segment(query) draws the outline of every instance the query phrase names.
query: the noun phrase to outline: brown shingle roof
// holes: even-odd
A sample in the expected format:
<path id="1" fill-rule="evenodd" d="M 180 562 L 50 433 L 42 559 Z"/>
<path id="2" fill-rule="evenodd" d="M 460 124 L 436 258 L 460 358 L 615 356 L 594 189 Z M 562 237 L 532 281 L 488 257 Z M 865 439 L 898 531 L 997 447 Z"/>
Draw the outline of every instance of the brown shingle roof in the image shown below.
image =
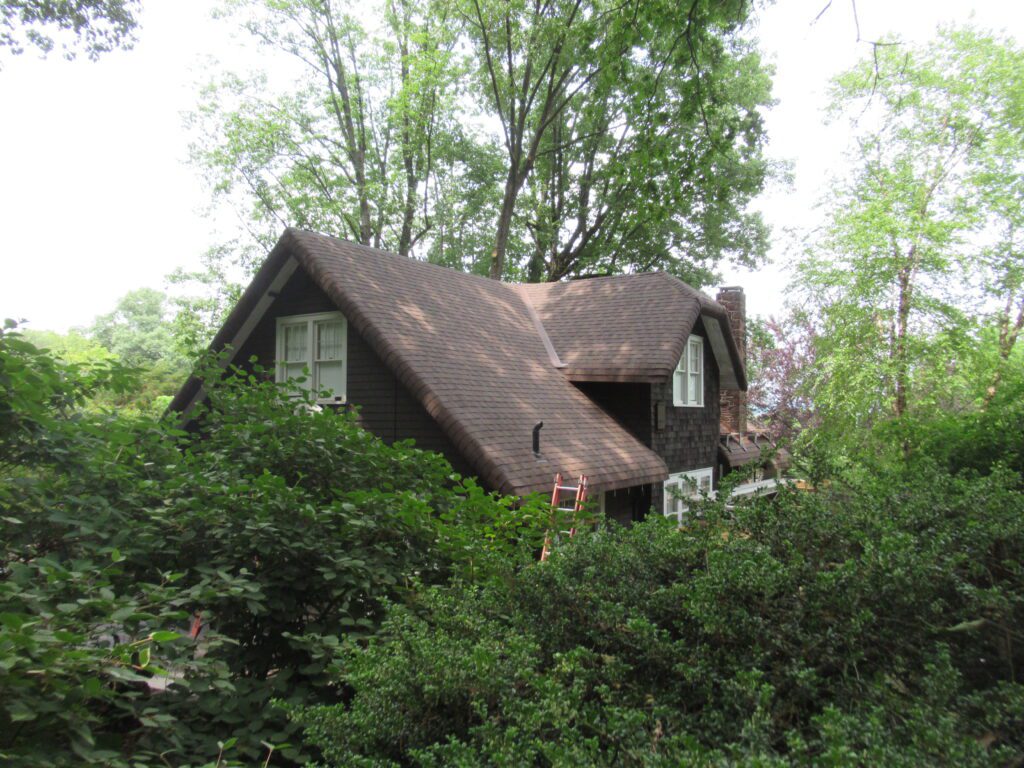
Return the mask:
<path id="1" fill-rule="evenodd" d="M 550 491 L 553 476 L 558 470 L 570 476 L 586 473 L 594 490 L 609 490 L 660 481 L 668 476 L 663 460 L 623 428 L 580 391 L 552 363 L 539 331 L 519 292 L 508 285 L 325 236 L 288 229 L 211 345 L 216 350 L 235 339 L 282 266 L 292 256 L 298 261 L 450 437 L 485 482 L 504 493 L 520 495 L 534 491 Z M 198 383 L 189 383 L 178 395 L 170 408 L 182 412 L 198 392 Z M 543 421 L 540 461 L 532 454 L 531 431 L 537 421 Z"/>
<path id="2" fill-rule="evenodd" d="M 792 456 L 785 448 L 778 446 L 767 433 L 759 431 L 750 431 L 746 434 L 728 433 L 721 433 L 718 451 L 719 460 L 732 471 L 753 461 L 760 461 L 763 457 L 772 456 L 768 466 L 780 476 L 792 463 Z"/>
<path id="3" fill-rule="evenodd" d="M 745 389 L 742 362 L 728 329 L 727 314 L 723 306 L 674 277 L 664 273 L 645 273 L 586 279 L 564 283 L 545 283 L 520 286 L 527 294 L 562 361 L 566 364 L 565 373 L 574 381 L 663 381 L 670 375 L 680 359 L 685 341 L 699 318 L 703 316 L 722 375 L 724 387 Z"/>

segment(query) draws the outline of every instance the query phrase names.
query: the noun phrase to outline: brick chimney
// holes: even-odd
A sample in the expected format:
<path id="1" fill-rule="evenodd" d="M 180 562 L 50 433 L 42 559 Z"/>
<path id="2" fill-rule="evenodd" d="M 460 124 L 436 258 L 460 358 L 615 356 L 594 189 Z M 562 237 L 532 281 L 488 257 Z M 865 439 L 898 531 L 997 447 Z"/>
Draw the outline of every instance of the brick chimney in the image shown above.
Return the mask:
<path id="1" fill-rule="evenodd" d="M 741 361 L 746 367 L 745 302 L 745 296 L 742 286 L 722 287 L 715 298 L 727 311 L 730 330 L 736 343 Z M 721 417 L 720 415 L 721 432 L 745 434 L 747 430 L 747 392 L 723 389 L 720 394 Z"/>

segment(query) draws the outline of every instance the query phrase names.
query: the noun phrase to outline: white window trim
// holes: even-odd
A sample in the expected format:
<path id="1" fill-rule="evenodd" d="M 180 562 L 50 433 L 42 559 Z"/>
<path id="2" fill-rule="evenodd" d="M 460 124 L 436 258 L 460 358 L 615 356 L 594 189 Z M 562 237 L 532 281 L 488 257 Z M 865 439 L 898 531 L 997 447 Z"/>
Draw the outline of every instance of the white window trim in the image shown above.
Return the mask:
<path id="1" fill-rule="evenodd" d="M 681 357 L 672 375 L 673 405 L 677 407 L 703 407 L 705 359 L 703 337 L 691 335 L 687 340 Z M 689 367 L 691 347 L 698 351 L 698 371 L 690 371 Z M 691 392 L 690 381 L 692 377 L 696 377 L 695 391 Z"/>
<path id="2" fill-rule="evenodd" d="M 672 493 L 672 488 L 677 488 L 684 498 L 700 498 L 702 493 L 699 489 L 702 480 L 707 480 L 707 494 L 710 499 L 714 497 L 713 485 L 714 481 L 714 472 L 713 467 L 699 469 L 670 474 L 663 484 L 663 514 L 667 517 L 674 517 L 681 524 L 687 508 L 684 502 Z"/>
<path id="3" fill-rule="evenodd" d="M 285 335 L 281 330 L 286 326 L 305 323 L 307 330 L 307 355 L 306 364 L 310 374 L 310 387 L 315 392 L 319 391 L 318 372 L 314 359 L 315 353 L 315 328 L 318 321 L 340 321 L 342 326 L 341 334 L 342 342 L 341 358 L 343 371 L 344 389 L 347 390 L 348 361 L 347 346 L 347 319 L 339 312 L 319 313 L 278 317 L 276 321 L 276 337 L 275 380 L 280 383 L 287 380 L 285 360 Z M 347 392 L 343 391 L 327 398 L 317 397 L 317 403 L 347 403 Z"/>

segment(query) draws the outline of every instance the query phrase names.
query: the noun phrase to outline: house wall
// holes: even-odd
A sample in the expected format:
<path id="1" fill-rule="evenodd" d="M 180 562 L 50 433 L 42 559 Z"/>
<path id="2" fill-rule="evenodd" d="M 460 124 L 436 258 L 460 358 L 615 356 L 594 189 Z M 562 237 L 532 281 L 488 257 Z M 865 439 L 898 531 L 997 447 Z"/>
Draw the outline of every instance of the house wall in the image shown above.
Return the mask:
<path id="1" fill-rule="evenodd" d="M 720 408 L 719 370 L 702 322 L 698 321 L 692 333 L 704 337 L 704 407 L 674 407 L 672 380 L 657 384 L 589 382 L 577 383 L 578 387 L 635 436 L 664 459 L 670 473 L 711 467 L 715 468 L 715 483 L 717 487 Z M 663 493 L 661 484 L 654 486 L 639 486 L 606 496 L 606 515 L 623 522 L 641 520 L 652 505 L 658 510 L 662 509 Z M 663 426 L 658 424 L 658 404 L 663 404 L 665 415 Z"/>
<path id="2" fill-rule="evenodd" d="M 575 384 L 578 388 L 645 445 L 650 446 L 653 423 L 651 400 L 651 385 L 644 383 L 582 382 Z"/>
<path id="3" fill-rule="evenodd" d="M 646 517 L 651 505 L 651 485 L 642 485 L 605 493 L 605 514 L 607 518 L 626 525 L 642 520 Z"/>
<path id="4" fill-rule="evenodd" d="M 672 403 L 672 380 L 657 384 L 588 382 L 577 386 L 634 435 L 664 458 L 670 473 L 717 466 L 720 409 L 719 400 L 719 373 L 703 326 L 699 321 L 693 332 L 704 337 L 705 389 L 703 408 L 675 407 Z M 461 475 L 476 475 L 466 460 L 422 406 L 395 377 L 361 335 L 348 324 L 348 402 L 357 407 L 359 424 L 387 442 L 413 438 L 418 448 L 441 452 Z M 276 347 L 276 318 L 337 310 L 333 302 L 301 268 L 287 282 L 236 357 L 246 365 L 253 356 L 272 376 Z M 624 523 L 641 520 L 652 506 L 659 511 L 664 500 L 660 484 L 652 486 L 637 486 L 605 494 L 606 516 Z M 658 404 L 664 402 L 665 420 L 659 429 L 657 416 Z"/>
<path id="5" fill-rule="evenodd" d="M 447 458 L 457 472 L 464 475 L 476 474 L 435 421 L 392 373 L 365 340 L 349 323 L 347 341 L 348 362 L 347 393 L 349 404 L 356 407 L 359 424 L 388 443 L 412 438 L 418 448 L 439 452 Z M 302 269 L 298 269 L 288 281 L 240 350 L 237 358 L 247 368 L 252 357 L 267 370 L 269 376 L 273 375 L 276 351 L 276 321 L 278 317 L 337 311 L 336 305 Z"/>
<path id="6" fill-rule="evenodd" d="M 650 447 L 665 460 L 669 473 L 673 473 L 709 467 L 717 468 L 717 453 L 719 441 L 720 402 L 719 373 L 715 358 L 702 323 L 698 322 L 692 333 L 704 337 L 704 407 L 677 407 L 672 404 L 672 380 L 651 385 L 651 404 L 652 436 Z M 651 493 L 651 505 L 657 510 L 661 510 L 663 505 L 663 490 L 660 484 L 653 487 Z M 655 423 L 658 402 L 665 402 L 665 423 L 663 429 L 657 429 Z M 716 468 L 715 483 L 717 487 L 718 476 Z"/>

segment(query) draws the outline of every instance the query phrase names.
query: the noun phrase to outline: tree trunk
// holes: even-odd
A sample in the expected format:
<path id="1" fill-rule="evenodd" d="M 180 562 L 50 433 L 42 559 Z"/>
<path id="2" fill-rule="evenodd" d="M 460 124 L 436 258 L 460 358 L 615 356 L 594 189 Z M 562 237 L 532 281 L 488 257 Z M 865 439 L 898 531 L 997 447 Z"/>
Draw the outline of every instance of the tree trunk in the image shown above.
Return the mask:
<path id="1" fill-rule="evenodd" d="M 896 337 L 893 353 L 893 360 L 895 364 L 895 396 L 894 411 L 897 418 L 903 416 L 907 409 L 908 367 L 906 344 L 907 333 L 911 302 L 912 284 L 912 267 L 908 264 L 899 271 L 899 289 Z"/>
<path id="2" fill-rule="evenodd" d="M 399 254 L 403 256 L 409 256 L 411 250 L 412 234 L 416 210 L 416 194 L 417 184 L 416 171 L 412 147 L 412 133 L 408 113 L 403 115 L 402 144 L 403 161 L 406 178 L 406 185 L 401 230 L 398 249 Z M 403 53 L 402 76 L 404 82 L 408 77 L 408 69 L 404 59 L 407 55 L 403 44 Z"/>
<path id="3" fill-rule="evenodd" d="M 1001 321 L 999 344 L 999 359 L 990 384 L 986 391 L 983 402 L 982 409 L 987 409 L 994 398 L 1002 379 L 1002 368 L 1008 360 L 1014 348 L 1021 331 L 1024 330 L 1024 298 L 1021 298 L 1015 322 L 1011 326 L 1012 299 L 1008 300 Z"/>
<path id="4" fill-rule="evenodd" d="M 497 280 L 502 280 L 505 265 L 508 242 L 511 232 L 511 226 L 514 209 L 522 183 L 522 179 L 518 178 L 519 175 L 513 167 L 509 172 L 503 197 L 495 240 L 495 246 L 491 256 L 489 271 L 489 278 Z"/>

